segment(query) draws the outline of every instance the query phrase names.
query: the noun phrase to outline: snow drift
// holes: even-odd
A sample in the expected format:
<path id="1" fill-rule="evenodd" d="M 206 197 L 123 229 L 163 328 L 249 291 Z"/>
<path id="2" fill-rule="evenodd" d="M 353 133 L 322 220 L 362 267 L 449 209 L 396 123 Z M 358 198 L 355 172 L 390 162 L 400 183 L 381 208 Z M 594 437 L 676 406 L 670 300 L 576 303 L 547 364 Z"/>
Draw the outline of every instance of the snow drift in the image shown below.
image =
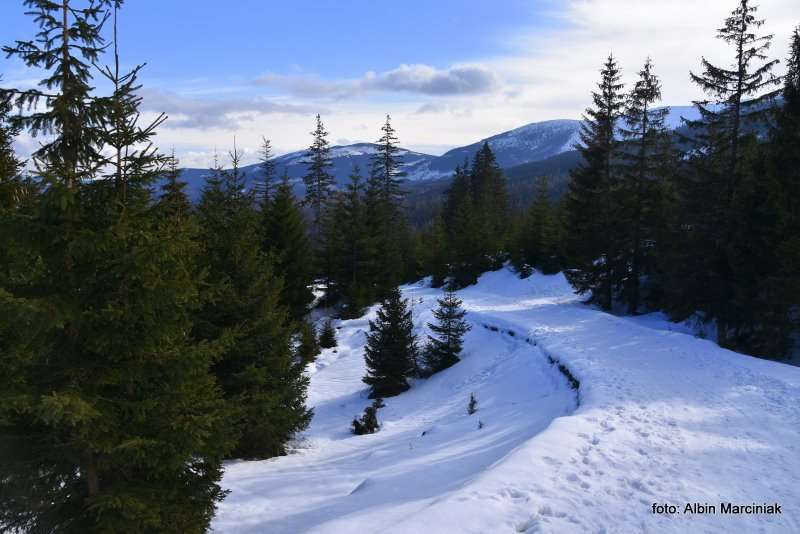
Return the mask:
<path id="1" fill-rule="evenodd" d="M 477 285 L 459 292 L 473 329 L 465 338 L 465 355 L 459 364 L 429 379 L 416 381 L 409 392 L 389 399 L 379 413 L 382 429 L 376 435 L 354 436 L 348 430 L 350 421 L 369 404 L 363 382 L 363 342 L 369 316 L 340 324 L 338 348 L 325 351 L 311 369 L 310 403 L 316 415 L 296 454 L 261 462 L 239 462 L 228 465 L 223 483 L 230 492 L 213 525 L 218 532 L 430 532 L 752 532 L 800 532 L 800 368 L 738 355 L 682 331 L 659 317 L 619 318 L 581 304 L 563 277 L 535 275 L 522 281 L 507 269 L 483 275 Z M 422 334 L 441 291 L 420 284 L 403 287 L 404 296 L 412 300 L 416 327 Z M 720 514 L 720 502 L 739 504 L 781 503 L 782 514 Z M 683 513 L 686 503 L 716 504 L 715 514 Z M 679 514 L 652 513 L 653 503 L 675 505 Z M 478 413 L 466 414 L 470 392 L 478 399 Z"/>

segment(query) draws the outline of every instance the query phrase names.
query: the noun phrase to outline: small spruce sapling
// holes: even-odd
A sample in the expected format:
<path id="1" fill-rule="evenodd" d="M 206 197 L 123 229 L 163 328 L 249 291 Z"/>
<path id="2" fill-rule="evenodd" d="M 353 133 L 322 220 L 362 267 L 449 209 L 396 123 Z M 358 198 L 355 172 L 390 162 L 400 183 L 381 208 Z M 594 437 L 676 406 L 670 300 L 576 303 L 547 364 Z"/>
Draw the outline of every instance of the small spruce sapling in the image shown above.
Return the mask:
<path id="1" fill-rule="evenodd" d="M 377 410 L 385 406 L 382 398 L 376 398 L 373 402 L 371 406 L 366 407 L 360 419 L 356 418 L 352 421 L 352 432 L 357 435 L 371 434 L 376 432 L 381 428 L 377 416 Z"/>
<path id="2" fill-rule="evenodd" d="M 470 415 L 474 414 L 477 410 L 477 401 L 473 393 L 471 393 L 468 406 L 468 414 Z"/>
<path id="3" fill-rule="evenodd" d="M 320 347 L 324 349 L 337 347 L 336 331 L 333 326 L 332 321 L 329 317 L 323 324 L 321 331 L 320 330 L 319 343 Z"/>
<path id="4" fill-rule="evenodd" d="M 427 323 L 434 335 L 429 335 L 424 354 L 425 363 L 429 374 L 433 374 L 452 366 L 459 361 L 463 346 L 463 336 L 472 328 L 465 320 L 466 311 L 461 306 L 462 302 L 451 289 L 448 289 L 443 298 L 437 300 L 438 308 L 432 312 L 437 323 Z"/>

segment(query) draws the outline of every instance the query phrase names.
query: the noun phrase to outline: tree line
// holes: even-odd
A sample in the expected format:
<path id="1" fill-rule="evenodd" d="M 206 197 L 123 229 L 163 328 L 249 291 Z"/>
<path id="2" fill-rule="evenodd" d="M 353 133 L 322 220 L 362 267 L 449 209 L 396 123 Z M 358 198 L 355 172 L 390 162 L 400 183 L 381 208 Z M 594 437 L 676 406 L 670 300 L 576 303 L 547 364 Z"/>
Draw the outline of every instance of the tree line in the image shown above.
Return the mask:
<path id="1" fill-rule="evenodd" d="M 757 33 L 763 24 L 750 0 L 741 0 L 716 35 L 732 49 L 730 66 L 717 66 L 703 58 L 700 72 L 690 72 L 690 78 L 708 98 L 694 103 L 700 118 L 685 121 L 685 127 L 672 135 L 664 124 L 666 108 L 655 109 L 661 97 L 661 83 L 649 58 L 644 64 L 633 87 L 626 93 L 620 80 L 620 67 L 611 55 L 605 63 L 581 132 L 581 165 L 574 170 L 565 200 L 566 244 L 570 261 L 567 275 L 576 288 L 604 309 L 620 308 L 630 314 L 659 309 L 667 311 L 674 321 L 692 319 L 714 325 L 720 346 L 765 357 L 780 358 L 787 354 L 798 327 L 800 260 L 797 238 L 800 234 L 800 95 L 800 26 L 793 33 L 784 79 L 772 73 L 779 60 L 768 57 L 772 36 Z"/>

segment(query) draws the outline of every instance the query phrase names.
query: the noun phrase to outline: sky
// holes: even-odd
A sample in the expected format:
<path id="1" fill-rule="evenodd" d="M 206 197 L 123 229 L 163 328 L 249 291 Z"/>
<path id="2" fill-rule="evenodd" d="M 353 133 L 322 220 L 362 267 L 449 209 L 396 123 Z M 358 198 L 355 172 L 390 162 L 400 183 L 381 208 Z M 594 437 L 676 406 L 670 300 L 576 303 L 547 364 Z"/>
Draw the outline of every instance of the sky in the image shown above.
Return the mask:
<path id="1" fill-rule="evenodd" d="M 731 63 L 731 51 L 714 34 L 737 2 L 733 0 L 501 0 L 406 0 L 400 3 L 371 0 L 280 0 L 127 0 L 119 14 L 119 46 L 124 67 L 147 63 L 141 74 L 144 120 L 164 111 L 170 118 L 159 130 L 157 142 L 163 151 L 174 149 L 184 167 L 207 167 L 216 151 L 226 153 L 235 142 L 246 162 L 255 161 L 262 137 L 270 139 L 277 154 L 307 148 L 316 113 L 320 113 L 334 145 L 377 140 L 385 115 L 390 114 L 403 147 L 437 154 L 528 123 L 559 118 L 579 118 L 587 106 L 602 63 L 613 52 L 623 69 L 624 81 L 630 85 L 647 57 L 651 57 L 663 85 L 663 105 L 685 105 L 704 96 L 689 80 L 689 70 L 699 71 L 701 55 L 721 64 Z M 797 0 L 762 0 L 758 14 L 767 20 L 761 31 L 775 35 L 770 55 L 783 59 L 787 54 L 790 31 L 800 22 L 800 5 Z M 0 5 L 0 40 L 4 45 L 34 36 L 36 28 L 20 0 L 1 0 Z M 41 77 L 14 59 L 1 58 L 2 86 L 30 87 Z M 18 141 L 19 152 L 29 153 L 39 142 L 23 134 Z"/>

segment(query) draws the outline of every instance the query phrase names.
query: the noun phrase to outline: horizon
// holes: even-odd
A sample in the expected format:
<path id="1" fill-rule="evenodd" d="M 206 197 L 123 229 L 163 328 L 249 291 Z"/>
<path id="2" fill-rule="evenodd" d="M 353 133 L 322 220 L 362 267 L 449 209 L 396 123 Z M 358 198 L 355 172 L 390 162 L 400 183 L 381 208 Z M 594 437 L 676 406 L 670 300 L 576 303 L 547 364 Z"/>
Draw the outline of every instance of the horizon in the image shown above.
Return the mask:
<path id="1" fill-rule="evenodd" d="M 125 3 L 120 12 L 120 49 L 124 68 L 147 62 L 141 77 L 144 120 L 164 110 L 169 117 L 156 139 L 162 152 L 174 148 L 183 168 L 204 168 L 211 164 L 214 152 L 225 153 L 235 142 L 244 153 L 244 164 L 255 163 L 262 135 L 271 140 L 276 157 L 307 148 L 315 114 L 321 114 L 333 146 L 375 142 L 384 116 L 390 114 L 403 148 L 434 156 L 531 123 L 560 119 L 579 120 L 589 101 L 600 66 L 610 51 L 617 57 L 626 83 L 632 80 L 648 55 L 662 80 L 665 106 L 685 106 L 704 95 L 688 81 L 689 70 L 698 70 L 701 56 L 727 64 L 729 53 L 714 35 L 720 21 L 729 11 L 730 1 L 716 0 L 700 6 L 685 0 L 651 10 L 635 0 L 505 2 L 502 9 L 473 2 L 463 4 L 450 0 L 431 6 L 419 0 L 397 7 L 358 2 L 336 7 L 317 1 L 308 4 L 275 6 L 247 0 L 221 11 L 206 3 L 195 4 L 187 11 L 181 1 L 162 6 L 151 0 Z M 758 16 L 766 19 L 765 31 L 774 34 L 770 57 L 785 59 L 795 3 L 787 0 L 761 1 Z M 17 2 L 0 5 L 4 45 L 30 36 L 36 27 Z M 3 86 L 31 87 L 37 83 L 36 75 L 22 65 L 2 57 L 0 65 Z M 16 143 L 21 154 L 30 154 L 38 143 L 24 133 Z M 148 40 L 129 38 L 147 30 Z M 330 41 L 332 52 L 319 46 Z M 624 21 L 614 13 L 629 13 Z M 389 29 L 379 22 L 392 20 Z M 220 38 L 203 38 L 216 32 Z M 162 16 L 154 21 L 152 11 Z"/>

